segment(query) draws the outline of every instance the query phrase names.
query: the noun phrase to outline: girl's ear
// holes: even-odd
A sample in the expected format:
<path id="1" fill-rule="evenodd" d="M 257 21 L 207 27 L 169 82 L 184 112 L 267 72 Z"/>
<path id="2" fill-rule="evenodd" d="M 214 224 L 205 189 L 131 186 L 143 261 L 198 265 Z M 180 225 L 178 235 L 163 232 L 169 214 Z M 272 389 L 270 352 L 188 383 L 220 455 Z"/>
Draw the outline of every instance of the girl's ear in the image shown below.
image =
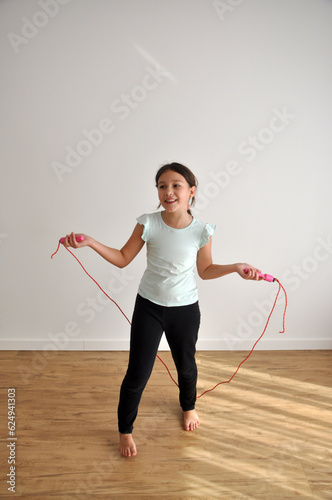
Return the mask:
<path id="1" fill-rule="evenodd" d="M 196 186 L 192 186 L 190 189 L 191 198 L 192 197 L 195 195 L 197 187 L 196 189 Z"/>

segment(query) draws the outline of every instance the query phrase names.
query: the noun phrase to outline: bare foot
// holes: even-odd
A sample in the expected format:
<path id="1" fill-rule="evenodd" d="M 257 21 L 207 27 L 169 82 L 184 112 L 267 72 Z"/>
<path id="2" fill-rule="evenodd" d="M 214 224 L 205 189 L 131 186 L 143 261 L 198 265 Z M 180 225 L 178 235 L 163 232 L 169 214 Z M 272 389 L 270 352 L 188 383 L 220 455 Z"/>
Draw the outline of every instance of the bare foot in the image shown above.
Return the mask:
<path id="1" fill-rule="evenodd" d="M 195 410 L 191 410 L 189 411 L 185 411 L 183 412 L 184 420 L 184 429 L 188 431 L 192 431 L 196 429 L 200 424 L 199 418 Z"/>
<path id="2" fill-rule="evenodd" d="M 131 434 L 125 434 L 119 433 L 120 437 L 120 452 L 123 456 L 127 457 L 136 456 L 137 452 L 136 446 Z"/>

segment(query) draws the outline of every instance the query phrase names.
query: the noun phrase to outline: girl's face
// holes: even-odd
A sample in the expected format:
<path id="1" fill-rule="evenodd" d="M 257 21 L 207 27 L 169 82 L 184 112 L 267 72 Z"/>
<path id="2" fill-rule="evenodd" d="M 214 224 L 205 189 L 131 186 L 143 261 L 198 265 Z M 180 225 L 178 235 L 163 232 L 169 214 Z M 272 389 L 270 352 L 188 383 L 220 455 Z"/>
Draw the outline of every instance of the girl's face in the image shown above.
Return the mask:
<path id="1" fill-rule="evenodd" d="M 158 181 L 158 197 L 163 208 L 168 212 L 174 212 L 180 209 L 181 210 L 187 211 L 189 201 L 194 195 L 196 191 L 196 186 L 190 187 L 186 180 L 183 176 L 172 170 L 168 170 L 161 175 Z"/>

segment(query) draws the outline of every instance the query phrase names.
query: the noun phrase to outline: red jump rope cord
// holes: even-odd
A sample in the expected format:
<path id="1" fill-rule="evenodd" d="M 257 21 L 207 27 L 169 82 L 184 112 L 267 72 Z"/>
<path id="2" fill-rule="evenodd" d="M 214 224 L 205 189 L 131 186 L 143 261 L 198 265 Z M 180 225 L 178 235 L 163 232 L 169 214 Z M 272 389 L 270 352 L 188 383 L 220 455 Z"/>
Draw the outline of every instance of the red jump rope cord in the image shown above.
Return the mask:
<path id="1" fill-rule="evenodd" d="M 285 318 L 287 306 L 287 295 L 285 289 L 279 281 L 275 277 L 275 280 L 279 286 L 271 311 L 268 317 L 263 331 L 261 335 L 257 340 L 253 346 L 250 352 L 241 362 L 232 376 L 228 380 L 220 382 L 212 388 L 205 391 L 197 397 L 197 399 L 201 398 L 205 394 L 212 391 L 218 387 L 219 385 L 229 383 L 235 376 L 244 362 L 250 357 L 254 350 L 256 346 L 261 339 L 265 333 L 271 317 L 276 305 L 277 300 L 281 289 L 283 290 L 285 297 L 285 306 L 283 316 L 283 329 L 280 333 L 285 333 Z M 84 271 L 106 296 L 110 300 L 116 305 L 122 314 L 126 319 L 131 326 L 131 323 L 129 319 L 120 307 L 103 289 L 93 277 L 89 274 L 80 261 L 67 247 L 65 247 L 68 252 L 73 256 L 80 265 Z M 158 355 L 156 356 L 166 369 L 170 377 L 174 384 L 178 386 L 178 384 L 175 380 L 171 374 L 169 369 L 163 360 Z M 59 250 L 60 246 L 60 241 L 56 250 L 51 256 L 52 259 Z"/>
<path id="2" fill-rule="evenodd" d="M 287 306 L 287 296 L 286 292 L 284 288 L 279 281 L 275 278 L 279 285 L 278 291 L 275 298 L 271 311 L 268 317 L 263 331 L 261 335 L 257 340 L 249 353 L 241 362 L 232 376 L 228 380 L 220 382 L 214 386 L 214 387 L 203 392 L 201 395 L 197 396 L 197 400 L 205 394 L 212 391 L 217 387 L 222 384 L 229 383 L 235 376 L 239 370 L 242 364 L 250 357 L 254 350 L 256 346 L 263 336 L 264 335 L 275 307 L 279 294 L 281 289 L 283 289 L 285 296 L 285 306 L 283 318 L 283 329 L 280 333 L 285 333 L 285 317 Z"/>
<path id="3" fill-rule="evenodd" d="M 116 305 L 122 314 L 131 326 L 131 322 L 129 319 L 120 307 L 116 302 L 116 301 L 111 298 L 99 284 L 87 271 L 83 265 L 77 257 L 66 247 L 65 247 L 68 252 L 73 256 L 80 265 L 84 271 L 90 278 L 108 298 L 111 301 Z M 165 367 L 170 377 L 174 383 L 178 386 L 177 382 L 175 380 L 171 374 L 169 369 L 163 360 L 157 355 L 157 357 Z M 60 246 L 60 241 L 57 248 L 57 250 L 51 255 L 51 259 L 59 250 Z"/>

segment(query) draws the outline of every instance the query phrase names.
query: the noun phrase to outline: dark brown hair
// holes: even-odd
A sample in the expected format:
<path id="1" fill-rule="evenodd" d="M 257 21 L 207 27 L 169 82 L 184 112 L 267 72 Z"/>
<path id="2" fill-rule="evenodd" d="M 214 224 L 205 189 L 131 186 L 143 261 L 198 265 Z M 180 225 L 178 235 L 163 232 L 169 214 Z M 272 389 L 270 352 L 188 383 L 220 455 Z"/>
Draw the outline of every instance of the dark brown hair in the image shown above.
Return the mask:
<path id="1" fill-rule="evenodd" d="M 158 187 L 158 182 L 161 175 L 166 172 L 170 170 L 175 172 L 179 174 L 184 177 L 190 187 L 198 187 L 198 182 L 195 176 L 189 168 L 179 163 L 174 162 L 172 163 L 163 165 L 157 172 L 155 179 L 156 187 Z M 195 195 L 191 199 L 191 206 L 193 206 L 195 202 Z M 192 215 L 191 210 L 187 209 L 188 214 Z M 160 207 L 160 203 L 158 207 Z"/>

